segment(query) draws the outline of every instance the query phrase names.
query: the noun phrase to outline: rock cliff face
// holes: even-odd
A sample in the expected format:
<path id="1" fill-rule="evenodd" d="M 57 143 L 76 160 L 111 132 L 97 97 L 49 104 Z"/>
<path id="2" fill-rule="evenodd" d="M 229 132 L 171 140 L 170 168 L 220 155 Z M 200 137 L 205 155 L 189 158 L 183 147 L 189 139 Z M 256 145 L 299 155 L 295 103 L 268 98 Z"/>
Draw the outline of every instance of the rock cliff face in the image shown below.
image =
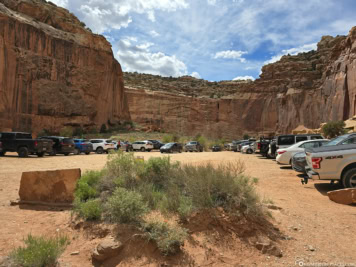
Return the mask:
<path id="1" fill-rule="evenodd" d="M 309 128 L 318 128 L 320 123 L 332 120 L 344 120 L 356 114 L 356 27 L 353 27 L 348 36 L 324 36 L 319 43 L 317 51 L 313 51 L 292 56 L 283 56 L 280 61 L 264 66 L 260 78 L 253 82 L 240 83 L 226 82 L 217 83 L 215 91 L 222 97 L 217 98 L 214 89 L 206 90 L 197 89 L 195 84 L 191 91 L 198 92 L 204 97 L 191 97 L 188 90 L 173 83 L 165 90 L 176 94 L 164 92 L 162 83 L 151 83 L 151 87 L 147 87 L 147 79 L 142 79 L 141 85 L 139 79 L 125 79 L 126 88 L 132 120 L 155 129 L 161 129 L 167 131 L 193 135 L 198 133 L 213 137 L 224 137 L 236 138 L 245 133 L 256 134 L 274 134 L 289 133 L 299 125 L 304 125 Z M 208 82 L 199 82 L 200 86 L 211 87 Z"/>
<path id="2" fill-rule="evenodd" d="M 99 127 L 103 124 L 115 124 L 121 121 L 130 119 L 123 83 L 123 76 L 120 64 L 114 59 L 111 46 L 103 36 L 93 34 L 73 15 L 66 10 L 41 0 L 0 0 L 0 130 L 15 130 L 39 132 L 44 129 L 58 132 L 63 126 Z"/>

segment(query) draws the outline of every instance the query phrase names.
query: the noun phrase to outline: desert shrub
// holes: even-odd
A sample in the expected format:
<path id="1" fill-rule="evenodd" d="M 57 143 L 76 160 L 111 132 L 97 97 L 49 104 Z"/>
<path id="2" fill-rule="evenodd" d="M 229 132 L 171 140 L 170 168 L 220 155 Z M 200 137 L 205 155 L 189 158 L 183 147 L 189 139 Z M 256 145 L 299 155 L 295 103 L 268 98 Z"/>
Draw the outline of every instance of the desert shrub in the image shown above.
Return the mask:
<path id="1" fill-rule="evenodd" d="M 165 134 L 162 139 L 163 144 L 164 143 L 168 143 L 173 142 L 173 135 L 169 134 Z"/>
<path id="2" fill-rule="evenodd" d="M 84 130 L 80 125 L 79 127 L 75 127 L 73 131 L 73 136 L 80 137 L 80 139 L 83 135 L 85 131 Z"/>
<path id="3" fill-rule="evenodd" d="M 62 136 L 67 137 L 72 137 L 73 135 L 73 128 L 70 126 L 66 126 L 62 128 L 59 133 L 61 137 Z"/>
<path id="4" fill-rule="evenodd" d="M 345 125 L 344 121 L 331 121 L 322 126 L 322 131 L 325 137 L 328 138 L 333 138 L 335 137 L 346 133 L 345 128 L 344 130 Z"/>
<path id="5" fill-rule="evenodd" d="M 107 219 L 112 222 L 119 223 L 135 223 L 140 222 L 142 218 L 148 211 L 148 207 L 144 202 L 141 195 L 134 191 L 130 191 L 124 188 L 117 187 L 116 189 L 111 197 L 109 197 L 105 207 L 106 215 Z"/>
<path id="6" fill-rule="evenodd" d="M 24 241 L 26 247 L 20 247 L 16 249 L 10 254 L 10 258 L 17 266 L 30 267 L 41 267 L 56 266 L 57 261 L 60 255 L 64 252 L 65 248 L 69 243 L 69 239 L 65 236 L 49 237 L 36 237 L 29 234 Z"/>
<path id="7" fill-rule="evenodd" d="M 89 199 L 89 200 L 85 202 L 81 202 L 76 200 L 74 202 L 74 210 L 78 215 L 80 217 L 84 219 L 89 221 L 94 220 L 99 220 L 101 217 L 102 212 L 102 208 L 101 203 L 99 199 Z"/>
<path id="8" fill-rule="evenodd" d="M 171 225 L 165 222 L 156 221 L 152 220 L 143 224 L 142 229 L 145 233 L 147 239 L 152 240 L 156 242 L 158 248 L 163 254 L 168 255 L 177 253 L 184 242 L 188 235 L 187 230 L 177 225 Z"/>
<path id="9" fill-rule="evenodd" d="M 251 137 L 247 134 L 244 134 L 243 137 L 244 140 L 247 140 Z"/>
<path id="10" fill-rule="evenodd" d="M 103 172 L 101 171 L 88 171 L 79 179 L 76 186 L 75 197 L 78 201 L 87 201 L 88 199 L 97 197 L 98 193 L 96 187 L 98 183 L 100 178 L 103 174 Z"/>
<path id="11" fill-rule="evenodd" d="M 209 143 L 210 144 L 207 138 L 203 136 L 199 135 L 201 136 L 197 137 L 196 141 L 198 141 L 203 147 L 205 152 L 206 151 L 207 151 L 209 147 Z"/>

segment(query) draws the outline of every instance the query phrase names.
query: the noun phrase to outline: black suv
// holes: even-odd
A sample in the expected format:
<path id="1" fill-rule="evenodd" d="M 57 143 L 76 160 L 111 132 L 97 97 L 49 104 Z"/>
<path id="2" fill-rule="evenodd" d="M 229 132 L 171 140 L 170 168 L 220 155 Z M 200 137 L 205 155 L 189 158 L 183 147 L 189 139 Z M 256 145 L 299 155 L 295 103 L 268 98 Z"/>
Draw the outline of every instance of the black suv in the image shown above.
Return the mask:
<path id="1" fill-rule="evenodd" d="M 63 154 L 67 157 L 70 153 L 74 153 L 75 151 L 75 144 L 73 139 L 71 138 L 55 136 L 44 136 L 39 138 L 40 139 L 48 139 L 53 141 L 53 145 L 52 152 L 48 154 L 54 156 L 57 154 Z"/>

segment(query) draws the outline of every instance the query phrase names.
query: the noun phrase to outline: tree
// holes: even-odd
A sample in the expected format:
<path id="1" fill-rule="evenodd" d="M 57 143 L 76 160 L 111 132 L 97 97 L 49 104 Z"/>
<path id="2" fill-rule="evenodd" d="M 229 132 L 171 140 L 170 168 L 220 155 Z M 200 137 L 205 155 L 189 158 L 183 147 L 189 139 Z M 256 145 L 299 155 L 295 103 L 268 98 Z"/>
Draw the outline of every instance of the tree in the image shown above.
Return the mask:
<path id="1" fill-rule="evenodd" d="M 333 138 L 335 137 L 346 133 L 345 128 L 344 130 L 345 125 L 344 121 L 331 121 L 322 126 L 322 131 L 325 137 L 328 138 Z"/>
<path id="2" fill-rule="evenodd" d="M 100 129 L 100 133 L 106 133 L 107 132 L 107 128 L 105 124 L 102 124 Z"/>
<path id="3" fill-rule="evenodd" d="M 244 134 L 243 137 L 244 140 L 247 140 L 251 137 L 247 134 Z"/>

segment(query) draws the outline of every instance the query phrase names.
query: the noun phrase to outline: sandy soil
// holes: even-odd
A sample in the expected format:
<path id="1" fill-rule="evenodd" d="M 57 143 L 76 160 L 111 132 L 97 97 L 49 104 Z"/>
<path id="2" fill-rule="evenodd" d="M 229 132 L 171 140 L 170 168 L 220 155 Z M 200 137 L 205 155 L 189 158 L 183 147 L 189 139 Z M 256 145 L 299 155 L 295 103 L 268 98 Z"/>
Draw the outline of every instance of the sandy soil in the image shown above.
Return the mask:
<path id="1" fill-rule="evenodd" d="M 242 256 L 250 259 L 239 259 L 238 255 L 225 261 L 225 265 L 238 266 L 242 263 L 246 266 L 296 266 L 316 266 L 325 262 L 331 266 L 356 266 L 356 256 L 355 252 L 356 240 L 356 207 L 337 204 L 330 201 L 326 195 L 327 191 L 337 189 L 338 185 L 331 185 L 326 182 L 311 182 L 307 185 L 302 185 L 296 174 L 291 168 L 278 166 L 274 161 L 262 158 L 258 155 L 248 155 L 231 152 L 205 153 L 184 153 L 171 155 L 172 159 L 183 162 L 200 164 L 206 162 L 212 162 L 213 164 L 240 159 L 246 163 L 246 173 L 259 179 L 258 190 L 263 198 L 271 200 L 281 209 L 272 211 L 274 223 L 289 240 L 280 242 L 283 253 L 282 258 L 264 255 L 255 250 L 248 255 L 246 253 Z M 91 266 L 90 253 L 96 243 L 95 238 L 77 231 L 70 227 L 71 221 L 71 213 L 67 210 L 12 206 L 9 201 L 18 199 L 18 190 L 22 171 L 51 170 L 65 168 L 80 168 L 84 171 L 91 169 L 100 169 L 106 164 L 107 155 L 99 155 L 61 156 L 40 158 L 34 157 L 23 159 L 18 158 L 15 154 L 10 154 L 0 159 L 0 258 L 7 255 L 12 249 L 22 244 L 23 238 L 28 234 L 54 234 L 58 232 L 68 233 L 73 240 L 61 258 L 61 266 Z M 161 156 L 157 151 L 148 153 L 134 153 L 145 158 Z M 75 251 L 79 251 L 80 255 L 70 255 Z M 218 263 L 212 263 L 208 266 L 218 266 Z"/>

